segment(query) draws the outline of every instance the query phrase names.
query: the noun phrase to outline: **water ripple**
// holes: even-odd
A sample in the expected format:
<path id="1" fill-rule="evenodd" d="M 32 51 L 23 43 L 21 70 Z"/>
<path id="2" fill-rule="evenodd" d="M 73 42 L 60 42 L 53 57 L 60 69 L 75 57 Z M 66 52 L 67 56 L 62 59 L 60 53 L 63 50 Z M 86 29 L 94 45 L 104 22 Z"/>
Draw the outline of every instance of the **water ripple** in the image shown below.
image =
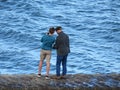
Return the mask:
<path id="1" fill-rule="evenodd" d="M 119 63 L 120 55 L 120 36 L 119 38 L 120 32 L 120 0 L 96 0 L 94 3 L 94 0 L 83 0 L 85 1 L 75 0 L 64 1 L 58 0 L 42 0 L 44 1 L 36 0 L 17 0 L 19 1 L 11 0 L 0 0 L 0 48 L 0 73 L 7 73 L 11 74 L 18 73 L 37 73 L 37 71 L 39 60 L 39 53 L 41 42 L 40 44 L 40 39 L 47 31 L 50 26 L 55 26 L 62 25 L 63 29 L 70 37 L 70 42 L 71 52 L 68 58 L 68 73 L 110 73 L 114 72 L 116 73 L 120 73 L 120 67 Z M 56 52 L 54 49 L 53 52 L 51 62 L 51 73 L 55 73 L 56 57 Z M 46 66 L 44 62 L 43 69 L 43 73 L 47 72 L 46 71 Z M 106 80 L 106 85 L 108 84 Z"/>

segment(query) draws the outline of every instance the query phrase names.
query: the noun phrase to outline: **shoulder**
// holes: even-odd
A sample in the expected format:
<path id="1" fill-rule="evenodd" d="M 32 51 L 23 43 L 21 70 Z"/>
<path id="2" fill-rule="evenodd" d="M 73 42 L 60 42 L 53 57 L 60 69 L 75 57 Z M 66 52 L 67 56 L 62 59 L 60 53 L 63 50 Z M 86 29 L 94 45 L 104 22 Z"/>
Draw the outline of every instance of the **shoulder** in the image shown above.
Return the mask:
<path id="1" fill-rule="evenodd" d="M 43 35 L 42 38 L 45 38 L 46 36 L 47 35 Z"/>
<path id="2" fill-rule="evenodd" d="M 51 36 L 51 38 L 55 40 L 55 36 Z"/>
<path id="3" fill-rule="evenodd" d="M 62 36 L 68 37 L 68 35 L 66 33 L 62 32 L 61 35 Z"/>

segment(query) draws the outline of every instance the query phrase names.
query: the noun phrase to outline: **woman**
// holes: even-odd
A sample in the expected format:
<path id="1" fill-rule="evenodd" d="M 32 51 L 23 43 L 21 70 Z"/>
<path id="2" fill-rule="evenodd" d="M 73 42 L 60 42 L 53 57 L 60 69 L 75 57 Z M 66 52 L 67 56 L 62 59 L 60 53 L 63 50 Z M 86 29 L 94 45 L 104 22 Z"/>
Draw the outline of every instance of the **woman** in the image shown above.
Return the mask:
<path id="1" fill-rule="evenodd" d="M 52 46 L 55 41 L 55 37 L 53 36 L 55 29 L 54 31 L 54 27 L 51 27 L 49 30 L 49 32 L 41 38 L 42 46 L 41 45 L 40 59 L 38 73 L 38 77 L 41 77 L 41 73 L 43 61 L 46 59 L 46 77 L 44 78 L 49 79 L 49 74 L 50 66 L 50 62 L 51 56 Z"/>

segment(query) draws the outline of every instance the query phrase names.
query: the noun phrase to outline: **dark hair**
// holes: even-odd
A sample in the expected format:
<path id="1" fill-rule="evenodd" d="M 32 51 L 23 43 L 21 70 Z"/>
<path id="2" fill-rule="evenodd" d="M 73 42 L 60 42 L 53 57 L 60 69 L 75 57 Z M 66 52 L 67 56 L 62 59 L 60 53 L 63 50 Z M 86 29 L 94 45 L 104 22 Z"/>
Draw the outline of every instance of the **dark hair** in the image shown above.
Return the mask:
<path id="1" fill-rule="evenodd" d="M 58 30 L 62 30 L 62 27 L 61 26 L 57 26 L 55 30 L 58 31 Z"/>
<path id="2" fill-rule="evenodd" d="M 49 29 L 49 33 L 52 34 L 56 31 L 55 30 L 54 27 L 50 27 Z"/>

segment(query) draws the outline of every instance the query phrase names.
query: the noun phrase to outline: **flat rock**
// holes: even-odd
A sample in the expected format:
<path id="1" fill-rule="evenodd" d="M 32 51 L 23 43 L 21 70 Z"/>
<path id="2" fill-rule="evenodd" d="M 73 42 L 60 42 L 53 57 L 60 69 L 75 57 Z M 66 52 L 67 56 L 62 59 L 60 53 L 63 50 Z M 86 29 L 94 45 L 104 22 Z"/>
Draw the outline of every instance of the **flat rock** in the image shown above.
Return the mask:
<path id="1" fill-rule="evenodd" d="M 65 76 L 65 78 L 56 78 L 56 76 L 54 75 L 50 75 L 50 79 L 45 79 L 45 78 L 44 74 L 42 77 L 37 77 L 37 75 L 36 74 L 20 75 L 2 75 L 4 74 L 0 75 L 0 90 L 120 90 L 120 74 L 77 74 L 71 75 L 73 74 Z"/>

